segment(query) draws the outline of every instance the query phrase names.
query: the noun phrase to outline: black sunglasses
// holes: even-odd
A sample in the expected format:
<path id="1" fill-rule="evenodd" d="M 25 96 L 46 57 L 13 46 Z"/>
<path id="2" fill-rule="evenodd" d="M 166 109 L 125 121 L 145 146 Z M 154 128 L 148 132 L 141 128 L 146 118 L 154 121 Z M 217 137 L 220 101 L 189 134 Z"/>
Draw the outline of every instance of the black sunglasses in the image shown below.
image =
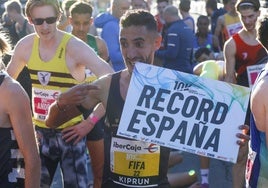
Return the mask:
<path id="1" fill-rule="evenodd" d="M 47 24 L 52 24 L 56 22 L 57 18 L 58 17 L 49 17 L 47 18 L 37 18 L 32 20 L 33 24 L 36 25 L 42 25 L 44 22 L 45 20 Z"/>

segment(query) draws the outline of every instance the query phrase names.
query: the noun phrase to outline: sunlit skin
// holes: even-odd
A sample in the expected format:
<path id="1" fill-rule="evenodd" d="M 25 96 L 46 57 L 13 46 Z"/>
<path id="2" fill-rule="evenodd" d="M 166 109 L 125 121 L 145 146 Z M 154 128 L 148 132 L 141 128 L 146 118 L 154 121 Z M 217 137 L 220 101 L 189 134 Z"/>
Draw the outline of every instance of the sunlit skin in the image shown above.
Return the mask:
<path id="1" fill-rule="evenodd" d="M 34 29 L 35 29 L 37 35 L 43 40 L 49 41 L 50 40 L 53 44 L 54 42 L 55 39 L 56 41 L 56 34 L 55 36 L 56 30 L 56 26 L 55 28 L 56 22 L 52 24 L 48 24 L 45 22 L 41 25 L 34 25 Z M 40 18 L 56 17 L 56 15 L 55 11 L 52 6 L 47 5 L 45 6 L 40 7 L 36 7 L 32 10 L 31 17 L 32 18 L 28 18 L 31 24 L 33 24 L 32 21 L 33 19 Z"/>
<path id="2" fill-rule="evenodd" d="M 267 103 L 267 99 L 268 79 L 267 77 L 263 77 L 265 78 L 260 81 L 259 81 L 252 92 L 251 99 L 251 109 L 253 113 L 257 128 L 259 131 L 267 133 L 266 134 L 266 143 L 268 146 L 268 135 L 267 137 L 268 129 L 268 123 L 267 110 L 268 106 Z"/>
<path id="3" fill-rule="evenodd" d="M 150 64 L 152 64 L 154 59 L 154 53 L 160 46 L 161 40 L 161 36 L 156 33 L 152 35 L 152 33 L 149 33 L 144 26 L 140 27 L 136 26 L 131 26 L 121 30 L 120 35 L 120 43 L 121 49 L 124 59 L 126 65 L 130 74 L 132 74 L 133 69 L 135 64 L 135 62 L 142 62 Z"/>
<path id="4" fill-rule="evenodd" d="M 85 41 L 87 41 L 87 35 L 91 25 L 93 21 L 92 16 L 91 18 L 90 14 L 74 14 L 71 18 L 70 16 L 70 21 L 73 27 L 72 34 L 76 36 L 82 40 Z"/>
<path id="5" fill-rule="evenodd" d="M 248 9 L 244 10 L 240 10 L 239 12 L 239 16 L 242 22 L 242 24 L 245 30 L 251 32 L 249 31 L 254 31 L 256 27 L 257 20 L 260 15 L 260 11 L 255 11 L 252 9 Z"/>

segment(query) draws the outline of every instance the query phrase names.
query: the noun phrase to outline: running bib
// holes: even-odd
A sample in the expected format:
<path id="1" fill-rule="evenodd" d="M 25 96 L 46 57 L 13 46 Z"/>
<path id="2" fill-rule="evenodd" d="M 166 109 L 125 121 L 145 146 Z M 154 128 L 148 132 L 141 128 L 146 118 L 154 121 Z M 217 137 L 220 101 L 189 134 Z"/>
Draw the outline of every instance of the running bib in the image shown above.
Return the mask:
<path id="1" fill-rule="evenodd" d="M 51 90 L 35 88 L 32 88 L 32 104 L 33 114 L 35 119 L 41 121 L 45 121 L 45 119 L 48 113 L 49 106 L 56 100 L 57 96 L 61 93 L 60 90 Z"/>
<path id="2" fill-rule="evenodd" d="M 229 38 L 235 34 L 242 29 L 242 25 L 239 21 L 238 23 L 231 24 L 226 26 L 226 29 L 228 34 L 228 38 Z"/>
<path id="3" fill-rule="evenodd" d="M 158 145 L 140 141 L 133 140 L 129 140 L 113 137 L 111 144 L 110 157 L 111 155 L 110 162 L 110 167 L 113 174 L 113 181 L 116 183 L 126 185 L 129 187 L 150 186 L 156 186 L 157 178 L 159 174 L 160 152 L 160 146 Z"/>
<path id="4" fill-rule="evenodd" d="M 250 179 L 253 166 L 257 153 L 251 149 L 253 148 L 250 147 L 250 140 L 249 143 L 249 149 L 247 162 L 246 167 L 246 172 L 245 176 L 246 180 L 246 184 L 249 185 L 249 181 Z"/>

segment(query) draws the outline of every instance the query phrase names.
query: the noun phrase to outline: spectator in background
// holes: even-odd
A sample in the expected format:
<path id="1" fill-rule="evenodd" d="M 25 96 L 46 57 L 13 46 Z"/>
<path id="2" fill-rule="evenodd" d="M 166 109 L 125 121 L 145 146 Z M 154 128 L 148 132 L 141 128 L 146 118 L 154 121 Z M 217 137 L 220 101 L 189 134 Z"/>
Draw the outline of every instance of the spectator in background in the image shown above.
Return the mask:
<path id="1" fill-rule="evenodd" d="M 194 44 L 194 50 L 195 52 L 198 48 L 205 47 L 209 49 L 214 52 L 220 52 L 220 48 L 218 38 L 209 32 L 209 18 L 206 16 L 202 15 L 198 17 L 197 22 L 197 31 L 195 35 Z"/>
<path id="2" fill-rule="evenodd" d="M 228 1 L 229 0 L 223 0 L 224 7 L 218 8 L 218 1 L 216 0 L 206 0 L 206 10 L 207 14 L 210 18 L 210 26 L 211 26 L 210 30 L 213 35 L 215 32 L 216 25 L 217 23 L 218 17 L 225 14 L 226 12 L 227 14 L 226 5 Z"/>
<path id="3" fill-rule="evenodd" d="M 10 18 L 8 15 L 9 14 L 5 11 L 2 16 L 1 19 L 1 24 L 2 28 L 1 29 L 3 32 L 8 34 L 10 39 L 10 43 L 12 48 L 15 46 L 19 39 L 19 37 L 16 31 L 15 24 L 16 23 L 12 20 Z M 4 63 L 7 64 L 6 60 Z"/>
<path id="4" fill-rule="evenodd" d="M 57 26 L 59 30 L 65 31 L 70 33 L 72 30 L 71 26 L 68 19 L 70 15 L 69 8 L 70 8 L 72 4 L 76 2 L 76 0 L 63 0 L 61 6 L 63 11 L 61 17 Z"/>
<path id="5" fill-rule="evenodd" d="M 218 18 L 216 26 L 214 35 L 219 39 L 220 43 L 221 50 L 223 50 L 223 47 L 226 41 L 232 36 L 242 29 L 242 24 L 240 20 L 237 12 L 235 6 L 237 0 L 228 0 L 228 4 L 227 2 L 228 8 L 228 12 Z"/>
<path id="6" fill-rule="evenodd" d="M 195 21 L 193 17 L 191 16 L 189 12 L 191 7 L 191 1 L 189 0 L 180 0 L 179 9 L 180 13 L 182 17 L 182 19 L 185 23 L 187 25 L 192 29 L 193 33 L 195 33 Z"/>
<path id="7" fill-rule="evenodd" d="M 169 5 L 169 0 L 158 0 L 156 1 L 157 5 L 157 15 L 156 13 L 155 18 L 157 22 L 157 31 L 158 31 L 161 36 L 162 34 L 162 40 L 161 44 L 160 49 L 163 49 L 164 47 L 164 39 L 165 25 L 165 21 L 163 17 L 163 12 L 165 8 L 165 7 Z M 155 55 L 154 61 L 154 65 L 161 66 L 163 66 L 163 62 L 162 59 L 161 59 L 156 56 Z"/>
<path id="8" fill-rule="evenodd" d="M 57 26 L 59 30 L 65 31 L 71 33 L 72 29 L 72 25 L 69 22 L 70 11 L 69 10 L 72 4 L 73 4 L 78 1 L 76 0 L 63 0 L 63 2 L 61 4 L 62 10 L 63 10 L 60 21 L 59 21 Z M 93 35 L 98 35 L 96 28 L 95 29 L 94 25 L 93 23 L 88 32 Z M 87 0 L 81 0 L 89 3 L 91 1 Z"/>
<path id="9" fill-rule="evenodd" d="M 111 63 L 114 70 L 114 71 L 118 71 L 124 69 L 125 67 L 122 55 L 120 48 L 119 39 L 119 21 L 120 17 L 124 14 L 124 12 L 130 8 L 130 4 L 129 0 L 112 0 L 111 3 L 110 12 L 100 14 L 94 19 L 94 23 L 97 28 L 101 28 L 101 36 L 105 41 L 107 45 Z"/>
<path id="10" fill-rule="evenodd" d="M 93 6 L 90 4 L 86 2 L 75 2 L 70 8 L 69 10 L 70 14 L 68 18 L 69 18 L 69 22 L 72 27 L 72 29 L 71 33 L 82 40 L 83 41 L 93 48 L 98 55 L 108 63 L 109 57 L 108 49 L 106 43 L 103 39 L 98 36 L 94 36 L 91 34 L 89 34 L 90 27 L 92 26 L 93 22 L 92 11 L 93 13 Z"/>
<path id="11" fill-rule="evenodd" d="M 19 39 L 21 39 L 26 36 L 34 32 L 34 28 L 33 27 L 28 21 L 25 16 L 23 12 L 22 6 L 19 0 L 10 0 L 5 3 L 6 13 L 7 11 L 8 15 L 13 22 L 14 20 L 16 32 L 18 36 Z M 25 66 L 19 75 L 17 79 L 17 80 L 22 86 L 25 90 L 30 98 L 32 97 L 31 82 L 28 68 Z"/>
<path id="12" fill-rule="evenodd" d="M 15 22 L 15 28 L 19 38 L 22 38 L 27 35 L 34 32 L 33 26 L 30 24 L 29 23 L 25 16 L 23 12 L 22 6 L 19 0 L 10 0 L 5 3 L 5 7 L 6 11 L 8 14 L 9 18 Z"/>
<path id="13" fill-rule="evenodd" d="M 172 69 L 188 73 L 193 73 L 191 64 L 192 58 L 193 49 L 194 35 L 190 27 L 187 26 L 184 22 L 179 16 L 178 10 L 174 5 L 169 5 L 164 9 L 163 16 L 167 27 L 164 38 L 164 48 L 156 51 L 155 56 L 163 60 L 163 67 Z"/>
<path id="14" fill-rule="evenodd" d="M 156 13 L 155 18 L 157 22 L 157 29 L 160 34 L 162 34 L 163 29 L 165 22 L 163 16 L 163 12 L 166 6 L 169 5 L 169 1 L 167 0 L 157 0 L 157 15 Z"/>
<path id="15" fill-rule="evenodd" d="M 241 22 L 243 24 L 243 28 L 236 34 L 235 34 L 228 40 L 224 46 L 224 56 L 226 64 L 226 69 L 225 82 L 233 83 L 244 86 L 249 87 L 248 77 L 247 72 L 247 66 L 256 65 L 263 57 L 267 56 L 267 53 L 264 47 L 257 41 L 256 28 L 256 24 L 257 20 L 260 15 L 260 4 L 259 0 L 238 0 L 236 6 L 236 10 L 238 11 Z M 233 188 L 240 188 L 244 186 L 245 180 L 245 173 L 246 163 L 248 151 L 248 147 L 240 147 L 237 163 L 233 167 Z M 249 108 L 246 117 L 245 124 L 249 124 L 249 118 L 250 112 Z"/>
<path id="16" fill-rule="evenodd" d="M 0 32 L 4 33 L 4 34 L 8 35 L 9 41 L 11 48 L 13 48 L 16 44 L 18 42 L 19 38 L 16 32 L 14 20 L 13 22 L 8 16 L 7 12 L 4 12 L 1 18 L 0 28 Z M 3 64 L 6 66 L 10 60 L 11 55 L 9 54 L 5 54 L 2 58 Z"/>

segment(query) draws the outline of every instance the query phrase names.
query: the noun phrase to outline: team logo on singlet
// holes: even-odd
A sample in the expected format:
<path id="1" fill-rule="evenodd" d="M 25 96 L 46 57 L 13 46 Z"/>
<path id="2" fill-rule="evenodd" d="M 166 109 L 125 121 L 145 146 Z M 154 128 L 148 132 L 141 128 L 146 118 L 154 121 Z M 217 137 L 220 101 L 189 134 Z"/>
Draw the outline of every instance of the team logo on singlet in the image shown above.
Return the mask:
<path id="1" fill-rule="evenodd" d="M 247 59 L 248 55 L 248 53 L 247 52 L 243 52 L 242 55 L 243 56 L 243 60 Z"/>
<path id="2" fill-rule="evenodd" d="M 147 147 L 143 149 L 148 149 L 149 153 L 153 153 L 157 151 L 159 147 L 155 144 L 151 144 Z"/>
<path id="3" fill-rule="evenodd" d="M 43 85 L 47 85 L 49 82 L 51 75 L 51 73 L 47 72 L 39 72 L 37 73 L 39 82 Z"/>

